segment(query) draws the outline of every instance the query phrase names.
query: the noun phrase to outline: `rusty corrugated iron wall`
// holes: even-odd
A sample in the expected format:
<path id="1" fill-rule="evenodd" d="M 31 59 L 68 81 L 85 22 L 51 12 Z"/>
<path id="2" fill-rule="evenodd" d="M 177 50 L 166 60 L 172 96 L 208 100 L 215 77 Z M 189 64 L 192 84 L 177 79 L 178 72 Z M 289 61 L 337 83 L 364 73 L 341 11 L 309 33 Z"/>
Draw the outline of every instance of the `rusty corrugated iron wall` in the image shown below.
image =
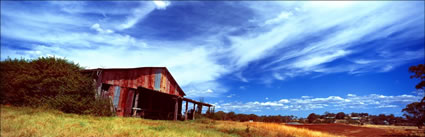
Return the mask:
<path id="1" fill-rule="evenodd" d="M 118 116 L 130 116 L 133 110 L 133 106 L 135 98 L 141 96 L 138 96 L 141 91 L 147 91 L 152 90 L 152 93 L 156 92 L 160 92 L 156 98 L 168 94 L 172 96 L 179 97 L 185 96 L 185 94 L 170 73 L 165 67 L 143 67 L 139 68 L 125 68 L 91 69 L 82 71 L 83 73 L 87 73 L 91 75 L 95 81 L 98 90 L 97 94 L 102 97 L 110 98 L 115 110 Z M 173 105 L 172 109 L 176 110 L 174 106 L 175 106 L 175 101 L 170 101 L 165 104 L 166 111 L 170 111 L 169 105 Z M 178 106 L 179 112 L 181 108 L 181 99 Z"/>
<path id="2" fill-rule="evenodd" d="M 131 88 L 136 89 L 139 87 L 143 87 L 149 89 L 166 93 L 183 97 L 184 93 L 171 76 L 171 74 L 164 68 L 137 68 L 135 69 L 103 69 L 101 76 L 101 83 L 109 84 L 115 86 L 119 86 L 123 88 Z"/>
<path id="3" fill-rule="evenodd" d="M 174 79 L 166 68 L 158 67 L 146 67 L 144 68 L 122 69 L 97 69 L 98 77 L 97 82 L 101 87 L 101 84 L 109 84 L 110 86 L 108 90 L 108 96 L 112 99 L 114 106 L 117 110 L 117 116 L 129 116 L 132 110 L 133 99 L 135 92 L 138 87 L 141 87 L 152 90 L 182 97 L 185 95 Z M 118 87 L 119 95 L 115 93 Z"/>

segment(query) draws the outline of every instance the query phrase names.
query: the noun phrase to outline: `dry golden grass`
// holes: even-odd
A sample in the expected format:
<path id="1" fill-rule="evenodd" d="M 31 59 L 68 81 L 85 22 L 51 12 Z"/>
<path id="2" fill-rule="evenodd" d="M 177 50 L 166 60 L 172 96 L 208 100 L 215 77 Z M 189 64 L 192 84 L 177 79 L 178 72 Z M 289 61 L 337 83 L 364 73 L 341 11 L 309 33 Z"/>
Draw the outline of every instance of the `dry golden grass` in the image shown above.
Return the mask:
<path id="1" fill-rule="evenodd" d="M 287 126 L 279 124 L 250 122 L 215 121 L 207 119 L 203 119 L 192 121 L 173 121 L 151 120 L 136 118 L 108 117 L 98 117 L 83 115 L 69 114 L 65 114 L 59 111 L 54 110 L 36 109 L 21 107 L 1 106 L 1 136 L 3 137 L 48 136 L 103 136 L 107 137 L 114 136 L 145 136 L 150 137 L 154 136 L 167 137 L 186 137 L 221 136 L 225 137 L 232 136 L 253 136 L 276 137 L 329 137 L 335 135 Z"/>
<path id="2" fill-rule="evenodd" d="M 227 130 L 237 127 L 240 128 L 237 130 L 243 130 L 246 132 L 243 132 L 237 133 L 242 136 L 262 136 L 281 137 L 342 137 L 340 136 L 334 135 L 322 132 L 309 130 L 308 129 L 292 127 L 280 124 L 271 123 L 253 122 L 252 123 L 246 122 L 221 121 L 220 124 L 215 128 Z"/>

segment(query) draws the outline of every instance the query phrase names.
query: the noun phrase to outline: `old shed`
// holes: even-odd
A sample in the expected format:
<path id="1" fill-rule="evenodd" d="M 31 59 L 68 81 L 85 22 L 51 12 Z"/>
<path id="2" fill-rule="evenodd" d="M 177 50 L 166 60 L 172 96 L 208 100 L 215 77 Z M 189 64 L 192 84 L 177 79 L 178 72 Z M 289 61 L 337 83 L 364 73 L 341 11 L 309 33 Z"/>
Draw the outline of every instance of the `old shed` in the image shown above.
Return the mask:
<path id="1" fill-rule="evenodd" d="M 147 118 L 152 119 L 166 119 L 181 120 L 194 119 L 195 114 L 201 114 L 203 106 L 208 107 L 207 112 L 212 112 L 211 109 L 212 105 L 186 98 L 184 92 L 170 73 L 166 67 L 141 67 L 139 68 L 101 68 L 84 70 L 83 72 L 90 75 L 93 79 L 97 88 L 97 96 L 103 98 L 108 98 L 113 106 L 112 111 L 116 112 L 116 116 L 130 116 Z M 189 103 L 193 104 L 193 109 L 188 110 L 188 105 Z M 184 101 L 185 108 L 181 108 Z M 185 110 L 183 114 L 181 110 Z"/>

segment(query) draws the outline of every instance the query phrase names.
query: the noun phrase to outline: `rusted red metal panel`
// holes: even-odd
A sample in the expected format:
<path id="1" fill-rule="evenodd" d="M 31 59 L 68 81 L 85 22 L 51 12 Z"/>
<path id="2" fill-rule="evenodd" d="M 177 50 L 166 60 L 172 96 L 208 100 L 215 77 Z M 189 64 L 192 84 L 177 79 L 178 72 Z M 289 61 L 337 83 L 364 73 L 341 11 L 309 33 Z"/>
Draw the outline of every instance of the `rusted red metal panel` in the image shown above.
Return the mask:
<path id="1" fill-rule="evenodd" d="M 129 88 L 121 88 L 120 97 L 118 106 L 120 107 L 118 108 L 117 109 L 117 115 L 120 116 L 124 116 L 125 112 L 126 104 L 128 89 Z"/>
<path id="2" fill-rule="evenodd" d="M 144 72 L 143 70 L 142 83 L 143 81 L 142 87 L 148 88 L 149 80 L 148 82 L 149 78 L 149 72 L 150 71 L 146 70 Z"/>
<path id="3" fill-rule="evenodd" d="M 113 86 L 110 86 L 108 90 L 108 94 L 109 92 L 108 96 L 111 98 L 112 98 L 114 93 L 114 89 Z"/>
<path id="4" fill-rule="evenodd" d="M 137 85 L 136 86 L 140 85 L 141 87 L 145 87 L 144 82 L 144 75 L 145 75 L 143 71 L 139 72 L 138 71 L 137 80 Z"/>
<path id="5" fill-rule="evenodd" d="M 167 85 L 166 89 L 169 94 L 172 94 L 170 91 L 171 82 L 169 81 L 167 81 Z"/>
<path id="6" fill-rule="evenodd" d="M 134 89 L 129 89 L 127 95 L 127 97 L 125 107 L 125 112 L 124 110 L 125 116 L 131 116 L 132 106 L 133 108 L 134 93 Z"/>
<path id="7" fill-rule="evenodd" d="M 151 71 L 150 75 L 151 79 L 150 78 L 151 83 L 150 87 L 152 88 L 149 88 L 155 90 L 155 77 L 156 69 L 151 69 Z"/>
<path id="8" fill-rule="evenodd" d="M 100 79 L 102 83 L 110 84 L 111 85 L 129 88 L 137 89 L 137 87 L 143 87 L 149 89 L 155 90 L 155 72 L 160 69 L 161 71 L 160 89 L 156 91 L 158 91 L 166 93 L 180 96 L 184 96 L 184 92 L 180 88 L 172 77 L 170 73 L 164 68 L 137 68 L 133 69 L 102 69 L 102 76 Z"/>
<path id="9" fill-rule="evenodd" d="M 147 80 L 148 86 L 146 86 L 150 89 L 153 89 L 154 82 L 153 84 L 154 78 L 153 71 L 150 67 L 149 72 L 147 77 L 149 78 L 147 78 L 148 82 Z"/>
<path id="10" fill-rule="evenodd" d="M 174 85 L 171 85 L 169 86 L 170 90 L 170 94 L 175 94 L 175 89 Z"/>
<path id="11" fill-rule="evenodd" d="M 170 93 L 166 90 L 167 88 L 166 89 L 167 86 L 167 82 L 168 80 L 165 74 L 164 75 L 165 71 L 161 71 L 160 75 L 161 73 L 160 87 L 160 91 L 166 93 Z"/>
<path id="12" fill-rule="evenodd" d="M 133 77 L 132 79 L 132 77 L 135 72 L 132 71 L 134 70 L 131 70 L 127 71 L 127 76 L 126 80 L 127 84 L 126 82 L 126 87 L 132 88 Z"/>
<path id="13" fill-rule="evenodd" d="M 132 76 L 132 82 L 131 87 L 135 89 L 137 89 L 137 76 L 139 75 L 139 71 L 135 70 L 134 71 L 134 72 Z"/>
<path id="14" fill-rule="evenodd" d="M 139 71 L 135 70 L 134 69 L 134 73 L 132 77 L 132 88 L 137 89 L 138 80 L 138 76 L 140 75 Z"/>
<path id="15" fill-rule="evenodd" d="M 135 82 L 133 86 L 133 88 L 137 89 L 137 85 L 140 85 L 138 84 L 143 85 L 141 81 L 142 75 L 138 70 L 136 73 L 134 82 Z"/>

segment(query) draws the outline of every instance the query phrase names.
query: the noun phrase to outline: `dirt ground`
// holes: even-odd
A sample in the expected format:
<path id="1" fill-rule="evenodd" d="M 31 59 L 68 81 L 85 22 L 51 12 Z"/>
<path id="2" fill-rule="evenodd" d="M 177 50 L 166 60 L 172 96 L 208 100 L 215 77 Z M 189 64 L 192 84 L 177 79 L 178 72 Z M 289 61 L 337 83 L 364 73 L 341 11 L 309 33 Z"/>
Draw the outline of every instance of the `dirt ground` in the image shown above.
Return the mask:
<path id="1" fill-rule="evenodd" d="M 342 135 L 349 137 L 393 137 L 408 136 L 412 136 L 411 132 L 416 132 L 418 131 L 408 130 L 404 130 L 397 128 L 390 129 L 388 128 L 367 127 L 365 126 L 355 126 L 344 124 L 304 124 L 300 125 L 287 125 L 290 126 L 301 128 L 304 128 L 319 131 L 331 133 L 331 134 Z M 424 134 L 415 134 L 413 136 L 421 136 Z M 424 131 L 419 131 L 422 132 Z"/>

